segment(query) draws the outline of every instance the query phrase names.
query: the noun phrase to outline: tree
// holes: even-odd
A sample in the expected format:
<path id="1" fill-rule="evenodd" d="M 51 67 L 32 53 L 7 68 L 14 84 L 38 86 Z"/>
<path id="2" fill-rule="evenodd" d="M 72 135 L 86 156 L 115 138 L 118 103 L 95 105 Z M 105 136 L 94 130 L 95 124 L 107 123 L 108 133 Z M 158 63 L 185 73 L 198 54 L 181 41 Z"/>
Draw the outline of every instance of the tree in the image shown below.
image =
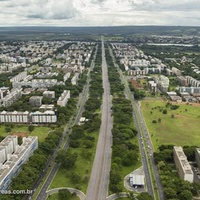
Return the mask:
<path id="1" fill-rule="evenodd" d="M 153 197 L 148 194 L 147 192 L 142 192 L 144 193 L 140 193 L 137 197 L 138 200 L 153 200 Z"/>
<path id="2" fill-rule="evenodd" d="M 188 190 L 184 190 L 180 193 L 179 198 L 182 200 L 192 200 L 192 193 Z"/>
<path id="3" fill-rule="evenodd" d="M 5 130 L 7 133 L 11 132 L 11 127 L 7 126 L 6 125 Z"/>
<path id="4" fill-rule="evenodd" d="M 61 163 L 61 167 L 66 169 L 70 169 L 74 167 L 75 165 L 76 160 L 77 158 L 77 154 L 74 153 L 73 155 L 71 152 L 64 150 L 60 150 L 57 155 L 56 160 L 56 161 Z"/>
<path id="5" fill-rule="evenodd" d="M 73 184 L 76 184 L 80 182 L 81 177 L 77 174 L 74 172 L 73 171 L 70 175 L 70 179 Z"/>
<path id="6" fill-rule="evenodd" d="M 174 188 L 173 188 L 168 187 L 164 189 L 165 197 L 168 199 L 172 199 L 177 197 L 177 196 L 176 192 Z"/>
<path id="7" fill-rule="evenodd" d="M 163 110 L 163 114 L 167 114 L 167 110 Z"/>
<path id="8" fill-rule="evenodd" d="M 28 131 L 31 132 L 34 130 L 34 126 L 30 125 L 29 127 L 28 125 Z"/>
<path id="9" fill-rule="evenodd" d="M 60 189 L 58 192 L 58 196 L 59 200 L 70 200 L 72 196 L 68 189 Z"/>

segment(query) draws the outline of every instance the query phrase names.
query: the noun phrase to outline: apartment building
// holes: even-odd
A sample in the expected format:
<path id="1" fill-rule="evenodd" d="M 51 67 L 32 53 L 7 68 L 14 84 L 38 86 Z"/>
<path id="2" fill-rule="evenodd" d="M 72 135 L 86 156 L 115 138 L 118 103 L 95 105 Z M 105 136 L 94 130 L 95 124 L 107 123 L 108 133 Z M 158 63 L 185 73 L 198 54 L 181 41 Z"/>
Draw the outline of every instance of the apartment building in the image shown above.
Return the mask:
<path id="1" fill-rule="evenodd" d="M 7 190 L 13 178 L 17 175 L 20 170 L 22 166 L 28 159 L 38 147 L 38 137 L 34 136 L 30 136 L 26 138 L 25 137 L 22 139 L 22 143 L 23 144 L 19 145 L 18 144 L 17 136 L 7 136 L 0 144 L 0 190 Z"/>
<path id="2" fill-rule="evenodd" d="M 54 111 L 47 110 L 47 111 L 42 112 L 38 111 L 30 113 L 31 119 L 31 123 L 36 124 L 41 124 L 52 123 L 56 123 L 57 121 L 57 116 L 56 116 Z"/>
<path id="3" fill-rule="evenodd" d="M 178 76 L 182 75 L 181 74 L 181 71 L 178 69 L 174 67 L 171 68 L 173 69 L 171 69 L 173 74 L 177 75 Z"/>
<path id="4" fill-rule="evenodd" d="M 60 107 L 66 106 L 67 103 L 69 98 L 70 98 L 70 90 L 64 90 L 63 92 L 57 101 L 57 105 L 62 106 Z"/>
<path id="5" fill-rule="evenodd" d="M 200 171 L 200 148 L 196 148 L 195 151 L 195 159 L 199 169 Z"/>
<path id="6" fill-rule="evenodd" d="M 184 180 L 188 181 L 192 183 L 194 178 L 194 174 L 188 161 L 186 156 L 185 155 L 182 147 L 178 146 L 174 146 L 173 151 L 173 155 L 176 167 L 177 170 L 180 178 Z"/>
<path id="7" fill-rule="evenodd" d="M 169 87 L 169 79 L 165 76 L 161 75 L 159 79 L 157 81 L 157 85 L 158 89 L 162 92 L 167 92 Z"/>
<path id="8" fill-rule="evenodd" d="M 197 80 L 190 76 L 186 76 L 187 81 L 188 85 L 189 85 L 193 87 L 200 87 L 200 81 Z"/>
<path id="9" fill-rule="evenodd" d="M 72 73 L 68 72 L 64 75 L 63 79 L 65 83 L 66 79 L 67 81 L 70 76 L 71 74 Z"/>
<path id="10" fill-rule="evenodd" d="M 179 87 L 179 91 L 180 93 L 185 92 L 187 92 L 191 94 L 200 94 L 200 87 Z"/>
<path id="11" fill-rule="evenodd" d="M 43 97 L 41 96 L 32 96 L 31 98 L 30 96 L 29 103 L 32 107 L 40 107 L 42 105 L 42 101 Z"/>
<path id="12" fill-rule="evenodd" d="M 51 99 L 55 98 L 55 91 L 44 91 L 43 93 L 43 97 L 48 98 L 53 98 Z"/>
<path id="13" fill-rule="evenodd" d="M 20 82 L 20 81 L 25 79 L 27 76 L 27 71 L 24 71 L 15 76 L 10 79 L 10 82 Z"/>
<path id="14" fill-rule="evenodd" d="M 17 123 L 22 124 L 27 123 L 40 124 L 45 123 L 43 124 L 50 123 L 56 123 L 57 121 L 57 117 L 54 111 L 46 110 L 48 111 L 40 112 L 38 111 L 30 113 L 27 111 L 23 112 L 19 112 L 15 111 L 11 112 L 4 111 L 0 112 L 0 123 Z"/>
<path id="15" fill-rule="evenodd" d="M 76 74 L 72 77 L 71 82 L 72 85 L 77 85 L 79 77 L 79 73 L 74 73 Z"/>
<path id="16" fill-rule="evenodd" d="M 6 96 L 3 97 L 0 101 L 0 106 L 8 107 L 10 106 L 16 101 L 22 97 L 22 90 L 21 88 L 19 89 L 14 89 L 10 92 L 11 91 L 8 91 Z"/>
<path id="17" fill-rule="evenodd" d="M 179 83 L 179 85 L 183 86 L 187 86 L 188 84 L 187 78 L 183 76 L 177 76 L 177 79 Z"/>

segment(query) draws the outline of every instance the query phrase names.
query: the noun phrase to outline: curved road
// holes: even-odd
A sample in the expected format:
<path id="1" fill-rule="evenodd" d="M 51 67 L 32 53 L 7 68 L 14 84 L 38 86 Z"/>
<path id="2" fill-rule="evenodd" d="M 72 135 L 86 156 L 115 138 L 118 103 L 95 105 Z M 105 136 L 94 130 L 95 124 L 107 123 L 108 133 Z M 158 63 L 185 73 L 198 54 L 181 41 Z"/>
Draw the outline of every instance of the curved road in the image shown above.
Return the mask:
<path id="1" fill-rule="evenodd" d="M 85 194 L 81 191 L 74 188 L 62 187 L 60 188 L 55 188 L 47 191 L 47 196 L 49 196 L 53 194 L 58 193 L 59 190 L 63 189 L 67 189 L 72 193 L 76 193 L 76 194 L 79 198 L 81 200 L 85 200 Z"/>
<path id="2" fill-rule="evenodd" d="M 86 195 L 86 200 L 106 200 L 107 195 L 108 191 L 108 187 L 110 174 L 111 159 L 112 151 L 111 147 L 112 145 L 112 135 L 111 131 L 112 127 L 111 110 L 110 87 L 108 79 L 108 71 L 105 57 L 105 53 L 103 37 L 102 38 L 102 75 L 104 92 L 103 97 L 102 111 L 101 124 L 99 136 L 96 151 L 95 157 L 88 187 Z"/>

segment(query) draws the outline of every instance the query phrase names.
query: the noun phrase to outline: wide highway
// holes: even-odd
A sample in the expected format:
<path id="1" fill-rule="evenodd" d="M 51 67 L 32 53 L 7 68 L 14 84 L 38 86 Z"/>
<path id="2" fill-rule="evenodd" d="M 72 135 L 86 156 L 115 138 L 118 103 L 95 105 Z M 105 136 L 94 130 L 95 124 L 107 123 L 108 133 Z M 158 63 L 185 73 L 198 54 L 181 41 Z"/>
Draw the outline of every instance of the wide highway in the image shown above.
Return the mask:
<path id="1" fill-rule="evenodd" d="M 164 194 L 163 189 L 157 167 L 155 164 L 153 156 L 153 147 L 149 133 L 144 120 L 140 109 L 140 105 L 138 103 L 134 98 L 128 86 L 127 81 L 124 76 L 122 72 L 119 68 L 115 61 L 115 60 L 114 56 L 110 48 L 110 50 L 114 63 L 114 65 L 118 68 L 122 82 L 124 83 L 125 88 L 125 92 L 127 96 L 131 101 L 133 108 L 133 116 L 136 127 L 138 131 L 138 137 L 139 145 L 141 156 L 141 160 L 143 167 L 144 172 L 146 181 L 146 186 L 149 194 L 155 198 L 155 199 L 164 200 Z M 156 188 L 155 189 L 153 183 L 155 179 L 155 184 Z M 151 173 L 151 168 L 153 172 L 153 174 L 151 174 Z M 156 190 L 158 195 L 157 197 L 156 192 Z"/>
<path id="2" fill-rule="evenodd" d="M 103 85 L 104 91 L 103 96 L 102 111 L 101 124 L 98 141 L 92 170 L 88 187 L 86 195 L 86 200 L 106 200 L 107 195 L 108 193 L 108 189 L 110 173 L 111 160 L 112 148 L 111 150 L 112 142 L 112 135 L 111 131 L 112 127 L 111 110 L 110 87 L 108 79 L 108 71 L 105 56 L 105 54 L 104 41 L 102 36 L 102 73 Z"/>
<path id="3" fill-rule="evenodd" d="M 89 89 L 90 81 L 90 71 L 93 70 L 94 65 L 94 61 L 96 57 L 97 52 L 97 48 L 95 52 L 94 58 L 91 64 L 91 68 L 88 71 L 86 84 L 83 89 L 82 94 L 80 94 L 79 99 L 77 106 L 77 111 L 74 115 L 74 118 L 71 118 L 69 122 L 68 121 L 68 126 L 64 129 L 63 136 L 56 150 L 51 158 L 51 162 L 49 163 L 52 163 L 55 158 L 58 151 L 61 146 L 62 145 L 65 138 L 70 131 L 70 127 L 71 129 L 75 123 L 76 124 L 78 123 L 84 109 L 84 106 L 88 98 Z M 57 163 L 55 163 L 52 168 L 39 193 L 37 197 L 35 198 L 38 200 L 44 200 L 47 198 L 47 194 L 46 192 L 51 183 L 59 168 L 59 164 Z M 67 137 L 67 140 L 62 148 L 66 150 L 68 149 L 69 145 L 69 137 Z M 31 199 L 32 195 L 29 195 L 27 199 Z M 37 183 L 36 188 L 39 186 L 39 183 Z M 46 168 L 45 170 L 47 170 Z"/>

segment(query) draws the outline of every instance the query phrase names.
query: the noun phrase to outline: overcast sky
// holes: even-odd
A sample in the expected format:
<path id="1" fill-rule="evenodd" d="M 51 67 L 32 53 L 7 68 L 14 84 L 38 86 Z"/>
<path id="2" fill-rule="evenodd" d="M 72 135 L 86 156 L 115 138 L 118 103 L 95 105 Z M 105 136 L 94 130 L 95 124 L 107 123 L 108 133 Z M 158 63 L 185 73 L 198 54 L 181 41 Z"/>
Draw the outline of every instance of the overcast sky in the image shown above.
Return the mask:
<path id="1" fill-rule="evenodd" d="M 0 26 L 15 25 L 13 26 L 30 25 L 44 25 L 49 26 L 53 25 L 62 26 L 103 26 L 126 25 L 179 25 L 200 26 L 200 0 L 0 0 Z"/>

